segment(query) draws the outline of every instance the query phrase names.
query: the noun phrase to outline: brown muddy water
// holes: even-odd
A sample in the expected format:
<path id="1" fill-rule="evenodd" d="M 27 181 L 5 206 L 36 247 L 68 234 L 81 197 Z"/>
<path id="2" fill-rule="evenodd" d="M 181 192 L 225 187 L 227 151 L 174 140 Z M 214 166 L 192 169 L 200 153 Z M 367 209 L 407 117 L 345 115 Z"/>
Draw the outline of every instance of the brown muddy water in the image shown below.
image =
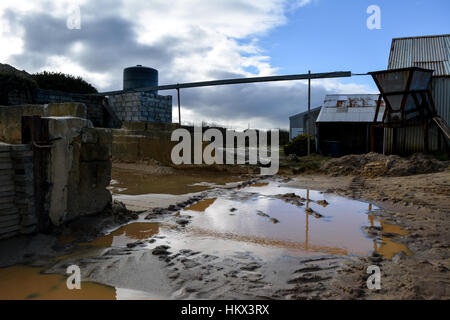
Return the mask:
<path id="1" fill-rule="evenodd" d="M 67 277 L 61 274 L 61 269 L 50 270 L 51 275 L 42 267 L 16 266 L 0 269 L 0 299 L 139 299 L 181 298 L 179 289 L 175 292 L 160 292 L 160 284 L 166 282 L 159 269 L 154 275 L 155 268 L 151 259 L 145 257 L 146 252 L 152 257 L 151 251 L 157 246 L 168 245 L 172 253 L 189 250 L 219 257 L 225 261 L 231 261 L 237 256 L 252 257 L 269 265 L 264 276 L 274 282 L 282 282 L 283 270 L 299 264 L 295 259 L 331 255 L 344 257 L 365 256 L 375 252 L 390 260 L 398 252 L 413 253 L 404 245 L 395 240 L 408 232 L 400 227 L 384 222 L 375 212 L 380 209 L 370 204 L 312 190 L 285 187 L 276 181 L 267 181 L 239 189 L 221 189 L 209 190 L 206 197 L 170 216 L 157 218 L 147 221 L 142 217 L 137 221 L 122 226 L 88 243 L 78 243 L 76 253 L 58 258 L 54 263 L 68 263 L 79 256 L 83 258 L 95 258 L 103 254 L 107 248 L 127 248 L 127 244 L 151 240 L 139 248 L 140 258 L 129 256 L 119 257 L 112 265 L 101 265 L 101 269 L 110 269 L 110 274 L 91 281 L 82 282 L 82 290 L 68 290 L 65 283 Z M 113 192 L 125 192 L 135 194 L 162 193 L 161 188 L 167 180 L 148 180 L 140 175 L 134 176 L 125 174 L 116 176 L 121 182 L 114 185 Z M 164 188 L 169 193 L 194 193 L 192 184 L 200 183 L 202 190 L 211 189 L 213 184 L 224 184 L 223 177 L 212 178 L 204 185 L 200 178 L 190 176 L 185 178 L 182 187 L 174 185 L 180 182 L 177 177 Z M 286 202 L 280 195 L 292 193 L 302 198 L 302 206 Z M 370 237 L 364 229 L 371 226 L 380 228 L 387 236 Z M 60 243 L 77 243 L 73 237 L 60 238 Z M 190 220 L 186 226 L 181 226 L 177 222 L 181 217 Z M 135 182 L 138 176 L 146 181 L 142 187 Z M 231 270 L 239 269 L 231 262 Z M 114 269 L 115 262 L 121 266 Z M 127 259 L 132 259 L 132 268 Z M 127 188 L 120 191 L 114 188 Z"/>
<path id="2" fill-rule="evenodd" d="M 153 174 L 132 170 L 117 168 L 112 168 L 112 179 L 110 189 L 115 194 L 135 195 L 148 194 L 164 194 L 179 195 L 204 191 L 217 186 L 222 186 L 229 183 L 243 180 L 240 177 L 228 174 L 222 174 L 215 172 L 207 172 L 185 171 L 178 172 L 174 174 L 165 175 Z"/>

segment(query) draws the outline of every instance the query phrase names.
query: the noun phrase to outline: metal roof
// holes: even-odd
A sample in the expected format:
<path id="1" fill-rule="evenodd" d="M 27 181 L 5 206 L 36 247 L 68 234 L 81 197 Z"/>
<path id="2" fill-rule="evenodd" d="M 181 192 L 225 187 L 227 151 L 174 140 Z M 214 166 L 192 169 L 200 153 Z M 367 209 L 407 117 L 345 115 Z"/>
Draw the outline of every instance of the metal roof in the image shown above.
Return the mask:
<path id="1" fill-rule="evenodd" d="M 445 35 L 423 36 L 418 37 L 394 38 L 392 42 L 388 66 L 388 69 L 395 69 L 415 66 L 434 70 L 433 77 L 444 76 L 450 76 L 450 34 Z"/>
<path id="2" fill-rule="evenodd" d="M 300 113 L 299 113 L 289 117 L 290 120 L 294 119 L 298 117 L 301 117 L 309 113 L 307 112 L 309 111 L 305 111 Z M 316 112 L 320 110 L 321 106 L 314 108 L 310 110 L 311 114 L 312 113 Z"/>
<path id="3" fill-rule="evenodd" d="M 324 102 L 324 106 L 321 110 L 316 122 L 373 122 L 377 103 L 379 96 L 378 94 L 336 94 L 332 95 L 326 95 Z M 382 99 L 380 110 L 378 116 L 377 121 L 381 121 L 384 113 L 385 105 Z"/>

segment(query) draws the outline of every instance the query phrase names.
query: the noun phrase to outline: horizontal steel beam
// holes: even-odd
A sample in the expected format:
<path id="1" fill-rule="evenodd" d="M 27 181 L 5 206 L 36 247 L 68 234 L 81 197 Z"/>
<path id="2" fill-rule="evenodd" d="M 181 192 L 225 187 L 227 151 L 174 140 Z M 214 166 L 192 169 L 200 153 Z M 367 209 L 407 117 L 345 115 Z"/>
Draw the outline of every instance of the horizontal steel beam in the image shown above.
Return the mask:
<path id="1" fill-rule="evenodd" d="M 347 77 L 351 77 L 351 71 L 339 71 L 337 72 L 304 74 L 286 75 L 276 76 L 258 77 L 242 78 L 218 80 L 207 81 L 165 85 L 153 87 L 140 88 L 126 91 L 122 90 L 97 93 L 97 95 L 107 96 L 121 94 L 129 92 L 137 92 L 169 90 L 187 88 L 213 86 L 224 85 L 239 84 L 263 82 L 286 81 L 294 80 L 317 79 L 332 78 Z"/>

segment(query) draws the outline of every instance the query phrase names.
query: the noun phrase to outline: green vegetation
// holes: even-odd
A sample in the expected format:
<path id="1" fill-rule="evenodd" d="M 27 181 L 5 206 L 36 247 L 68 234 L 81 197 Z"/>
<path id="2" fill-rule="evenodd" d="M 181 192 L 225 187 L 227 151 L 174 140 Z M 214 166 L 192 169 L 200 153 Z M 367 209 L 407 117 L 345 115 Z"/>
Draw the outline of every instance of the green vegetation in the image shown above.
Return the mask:
<path id="1" fill-rule="evenodd" d="M 294 159 L 288 159 L 285 155 L 280 155 L 280 168 L 289 168 L 295 174 L 306 172 L 315 172 L 320 171 L 320 168 L 323 163 L 331 159 L 331 158 L 323 156 L 319 154 L 314 153 L 308 156 L 297 157 Z"/>
<path id="2" fill-rule="evenodd" d="M 8 97 L 9 93 L 14 91 L 23 92 L 31 96 L 34 90 L 37 86 L 37 83 L 33 80 L 29 79 L 18 74 L 11 73 L 5 72 L 0 72 L 0 105 L 8 105 L 9 101 Z"/>
<path id="3" fill-rule="evenodd" d="M 50 72 L 45 71 L 31 75 L 36 82 L 39 88 L 49 90 L 54 90 L 73 93 L 89 94 L 98 92 L 96 88 L 90 84 L 80 77 L 75 77 L 71 75 L 58 72 Z"/>
<path id="4" fill-rule="evenodd" d="M 307 141 L 308 135 L 304 134 L 301 134 L 296 137 L 291 141 L 284 145 L 284 151 L 286 155 L 294 154 L 298 156 L 303 156 L 307 155 Z M 310 135 L 310 149 L 311 153 L 315 152 L 315 146 L 314 137 Z"/>

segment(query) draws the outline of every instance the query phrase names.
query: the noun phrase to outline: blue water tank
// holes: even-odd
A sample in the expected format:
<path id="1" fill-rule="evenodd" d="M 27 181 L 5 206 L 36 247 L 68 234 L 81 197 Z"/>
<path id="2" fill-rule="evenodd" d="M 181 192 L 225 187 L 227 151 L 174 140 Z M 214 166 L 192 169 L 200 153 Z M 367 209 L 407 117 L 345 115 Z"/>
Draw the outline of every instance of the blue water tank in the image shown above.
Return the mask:
<path id="1" fill-rule="evenodd" d="M 128 90 L 142 88 L 150 87 L 154 87 L 158 86 L 158 72 L 156 69 L 145 67 L 141 65 L 137 65 L 137 66 L 125 68 L 123 72 L 123 90 Z M 157 94 L 157 91 L 150 91 L 154 94 Z"/>

